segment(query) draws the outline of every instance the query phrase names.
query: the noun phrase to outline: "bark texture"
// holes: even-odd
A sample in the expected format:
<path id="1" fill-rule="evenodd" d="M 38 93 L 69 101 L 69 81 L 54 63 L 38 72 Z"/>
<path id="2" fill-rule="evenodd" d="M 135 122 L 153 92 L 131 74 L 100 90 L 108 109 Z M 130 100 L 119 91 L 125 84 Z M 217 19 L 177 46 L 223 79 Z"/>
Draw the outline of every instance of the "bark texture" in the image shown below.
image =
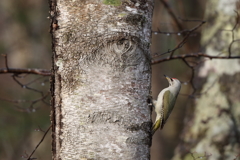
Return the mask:
<path id="1" fill-rule="evenodd" d="M 209 60 L 205 61 L 203 66 L 199 69 L 199 78 L 204 81 L 201 92 L 203 93 L 200 97 L 195 99 L 194 112 L 189 116 L 184 130 L 182 134 L 182 141 L 175 151 L 174 160 L 191 160 L 195 159 L 222 160 L 232 160 L 239 156 L 240 152 L 240 98 L 240 62 L 239 58 L 234 60 Z M 235 40 L 240 38 L 239 19 L 237 25 L 237 15 L 235 11 L 239 6 L 239 1 L 235 0 L 209 0 L 206 5 L 205 19 L 207 23 L 202 33 L 202 46 L 204 46 L 206 50 L 206 54 L 213 55 L 240 55 L 239 41 L 232 43 Z M 233 29 L 236 24 L 237 26 Z"/>
<path id="2" fill-rule="evenodd" d="M 53 37 L 53 51 L 54 51 L 52 87 L 53 105 L 52 112 L 53 134 L 53 159 L 122 159 L 127 160 L 138 159 L 149 159 L 150 156 L 149 149 L 151 141 L 150 131 L 151 125 L 151 112 L 147 104 L 147 100 L 150 90 L 150 79 L 151 75 L 150 58 L 150 50 L 149 52 L 151 29 L 151 19 L 153 7 L 153 0 L 136 0 L 132 1 L 126 0 L 52 0 L 50 3 L 52 23 L 51 30 Z"/>

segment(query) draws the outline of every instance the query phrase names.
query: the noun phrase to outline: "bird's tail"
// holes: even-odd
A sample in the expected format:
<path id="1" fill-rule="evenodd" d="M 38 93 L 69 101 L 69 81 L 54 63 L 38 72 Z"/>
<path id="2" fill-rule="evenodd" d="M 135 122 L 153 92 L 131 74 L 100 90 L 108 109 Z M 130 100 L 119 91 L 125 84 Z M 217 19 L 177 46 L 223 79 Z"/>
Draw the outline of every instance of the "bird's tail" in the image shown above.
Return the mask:
<path id="1" fill-rule="evenodd" d="M 156 130 L 160 127 L 161 121 L 160 117 L 159 119 L 156 120 L 152 128 L 152 136 L 154 134 Z"/>

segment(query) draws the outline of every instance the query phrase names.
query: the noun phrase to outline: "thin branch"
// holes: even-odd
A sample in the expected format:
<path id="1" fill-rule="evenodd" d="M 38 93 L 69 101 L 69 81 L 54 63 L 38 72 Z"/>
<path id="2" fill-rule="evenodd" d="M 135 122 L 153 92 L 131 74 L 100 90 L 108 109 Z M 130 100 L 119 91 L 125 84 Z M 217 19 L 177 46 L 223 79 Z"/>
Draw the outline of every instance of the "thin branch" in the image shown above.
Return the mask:
<path id="1" fill-rule="evenodd" d="M 184 58 L 182 59 L 187 66 L 191 69 L 192 75 L 191 73 L 190 83 L 193 89 L 192 95 L 194 95 L 197 90 L 197 88 L 195 87 L 193 79 L 194 79 L 195 75 L 195 70 L 194 66 L 191 66 L 186 60 L 186 58 Z"/>
<path id="2" fill-rule="evenodd" d="M 42 102 L 47 105 L 51 105 L 49 103 L 45 102 L 46 98 L 49 96 L 50 92 L 47 92 L 47 93 L 39 98 L 32 100 L 13 100 L 0 97 L 0 100 L 3 101 L 14 103 L 14 105 L 19 111 L 26 112 L 35 112 L 33 111 L 37 108 L 35 106 L 35 108 L 33 107 L 36 103 L 41 102 Z M 20 103 L 30 103 L 30 107 L 26 108 L 22 107 L 18 105 Z"/>
<path id="3" fill-rule="evenodd" d="M 32 160 L 31 156 L 32 156 L 39 146 L 43 141 L 45 138 L 47 134 L 52 126 L 53 125 L 50 125 L 46 132 L 44 134 L 42 138 L 33 151 L 30 155 L 27 160 Z"/>
<path id="4" fill-rule="evenodd" d="M 229 46 L 228 48 L 229 56 L 230 57 L 232 53 L 231 54 L 231 50 L 233 43 L 234 43 L 238 41 L 240 41 L 239 39 L 237 40 L 235 40 L 234 34 L 235 36 L 234 31 L 239 23 L 240 19 L 239 13 L 236 11 L 235 12 L 237 16 L 236 18 L 236 22 L 234 26 L 231 31 L 232 33 L 232 41 Z"/>
<path id="5" fill-rule="evenodd" d="M 15 74 L 34 74 L 46 76 L 51 76 L 51 72 L 50 70 L 42 69 L 32 69 L 26 68 L 28 69 L 20 68 L 9 68 L 7 54 L 2 54 L 2 55 L 5 59 L 5 64 L 6 68 L 0 68 L 0 74 L 14 73 Z"/>
<path id="6" fill-rule="evenodd" d="M 50 76 L 52 75 L 50 70 L 42 69 L 32 69 L 16 68 L 1 68 L 0 70 L 0 74 L 7 74 L 11 73 L 18 74 L 33 74 L 46 76 Z"/>
<path id="7" fill-rule="evenodd" d="M 181 21 L 188 22 L 202 22 L 204 20 L 196 19 L 184 19 L 180 17 L 177 18 L 181 20 Z"/>
<path id="8" fill-rule="evenodd" d="M 240 42 L 240 39 L 235 39 L 235 35 L 234 31 L 239 23 L 240 19 L 239 13 L 236 11 L 235 11 L 237 15 L 236 22 L 234 26 L 231 30 L 223 30 L 226 31 L 230 31 L 232 34 L 232 40 L 228 47 L 228 54 L 225 56 L 220 54 L 218 55 L 213 56 L 202 53 L 201 52 L 197 53 L 188 54 L 180 55 L 173 55 L 175 51 L 179 49 L 186 43 L 189 36 L 205 23 L 205 21 L 195 20 L 202 22 L 190 30 L 184 30 L 184 32 L 186 32 L 185 36 L 181 42 L 174 48 L 172 50 L 168 50 L 168 51 L 161 54 L 154 54 L 152 61 L 152 65 L 167 61 L 179 59 L 183 61 L 191 70 L 191 77 L 188 83 L 190 83 L 193 89 L 193 93 L 190 95 L 186 95 L 192 98 L 194 98 L 196 95 L 197 97 L 196 93 L 197 89 L 194 84 L 194 78 L 196 73 L 195 68 L 198 65 L 202 62 L 202 59 L 199 58 L 205 57 L 204 61 L 208 59 L 240 59 L 240 56 L 233 56 L 232 51 L 232 47 L 235 42 Z M 167 53 L 171 53 L 170 54 L 169 56 L 164 58 L 158 59 L 156 58 Z M 158 31 L 158 33 L 171 34 L 176 34 L 180 32 L 173 32 L 169 33 L 165 32 L 160 32 L 159 28 Z M 188 58 L 197 58 L 195 62 L 188 61 Z M 187 21 L 193 21 L 191 20 L 186 20 L 182 19 L 180 20 Z M 198 95 L 204 94 L 204 92 L 199 94 Z M 207 92 L 206 90 L 205 94 Z"/>
<path id="9" fill-rule="evenodd" d="M 5 64 L 6 68 L 1 68 L 0 70 L 0 74 L 13 73 L 12 77 L 15 82 L 23 88 L 26 89 L 39 93 L 41 96 L 41 97 L 31 101 L 23 100 L 11 100 L 3 98 L 0 97 L 0 100 L 2 100 L 14 103 L 16 108 L 20 110 L 20 111 L 31 112 L 35 111 L 34 105 L 40 101 L 47 105 L 49 105 L 50 104 L 45 101 L 49 94 L 49 93 L 44 94 L 44 92 L 40 90 L 30 87 L 28 86 L 31 85 L 31 84 L 40 80 L 45 77 L 43 77 L 37 78 L 25 84 L 18 80 L 18 78 L 27 78 L 25 77 L 31 74 L 46 76 L 50 76 L 51 75 L 51 71 L 50 70 L 40 69 L 31 69 L 13 68 L 9 68 L 7 54 L 3 54 L 2 56 L 4 56 L 5 60 Z M 26 108 L 19 106 L 18 103 L 30 103 L 30 107 Z"/>
<path id="10" fill-rule="evenodd" d="M 173 35 L 178 35 L 179 36 L 185 34 L 187 32 L 189 32 L 189 30 L 187 30 L 187 29 L 175 32 L 170 31 L 172 32 L 166 31 L 162 31 L 158 28 L 157 27 L 157 31 L 152 31 L 153 34 L 160 34 Z"/>
<path id="11" fill-rule="evenodd" d="M 168 4 L 165 0 L 160 0 L 164 6 L 167 10 L 170 15 L 177 26 L 179 30 L 183 30 L 183 26 L 181 24 L 178 20 L 178 19 Z"/>
<path id="12" fill-rule="evenodd" d="M 231 51 L 232 52 L 231 50 L 232 46 L 234 43 L 239 41 L 240 43 L 240 39 L 236 40 L 233 40 L 230 44 L 228 48 L 228 50 L 229 56 L 227 57 L 231 57 L 231 53 L 232 55 Z"/>
<path id="13" fill-rule="evenodd" d="M 18 80 L 17 80 L 15 75 L 12 76 L 12 77 L 14 81 L 22 87 L 22 88 L 34 91 L 35 92 L 40 93 L 43 97 L 43 92 L 33 88 L 29 87 L 28 86 L 23 84 Z"/>
<path id="14" fill-rule="evenodd" d="M 196 94 L 195 93 L 197 89 L 195 87 L 195 92 L 194 90 L 192 94 L 183 94 L 181 93 L 180 95 L 189 97 L 190 98 L 195 98 L 208 93 L 209 90 L 213 88 L 213 87 L 217 81 L 216 79 L 206 90 L 200 93 Z M 181 82 L 184 83 L 190 83 L 188 82 Z M 192 80 L 193 78 L 190 79 Z M 195 76 L 191 76 L 193 77 Z M 193 84 L 192 86 L 194 86 Z"/>
<path id="15" fill-rule="evenodd" d="M 168 57 L 156 60 L 152 60 L 152 63 L 150 64 L 154 65 L 159 63 L 168 61 L 172 60 L 181 59 L 193 57 L 199 57 L 197 58 L 204 57 L 211 59 L 239 59 L 240 57 L 240 56 L 230 56 L 232 57 L 226 56 L 213 56 L 202 53 L 193 53 L 191 54 L 178 55 L 174 56 L 168 56 Z"/>
<path id="16" fill-rule="evenodd" d="M 170 50 L 169 50 L 166 52 L 160 54 L 156 53 L 154 55 L 152 58 L 155 58 L 161 56 L 165 54 L 170 53 L 170 56 L 169 57 L 171 58 L 176 50 L 180 49 L 187 41 L 187 40 L 191 34 L 197 30 L 199 28 L 206 22 L 204 21 L 200 21 L 202 22 L 193 28 L 187 31 L 185 30 L 183 31 L 187 33 L 186 34 L 181 42 L 178 44 L 177 45 L 174 49 Z M 158 31 L 154 31 L 152 32 L 156 32 Z"/>
<path id="17" fill-rule="evenodd" d="M 31 81 L 24 85 L 30 85 L 36 82 L 41 80 L 42 79 L 47 78 L 45 77 L 41 77 L 37 78 Z M 48 80 L 47 81 L 49 81 L 49 79 L 47 77 Z M 44 80 L 46 81 L 46 79 Z"/>
<path id="18" fill-rule="evenodd" d="M 2 54 L 2 56 L 4 56 L 5 61 L 5 65 L 7 69 L 9 69 L 8 65 L 8 61 L 7 56 L 6 54 Z"/>

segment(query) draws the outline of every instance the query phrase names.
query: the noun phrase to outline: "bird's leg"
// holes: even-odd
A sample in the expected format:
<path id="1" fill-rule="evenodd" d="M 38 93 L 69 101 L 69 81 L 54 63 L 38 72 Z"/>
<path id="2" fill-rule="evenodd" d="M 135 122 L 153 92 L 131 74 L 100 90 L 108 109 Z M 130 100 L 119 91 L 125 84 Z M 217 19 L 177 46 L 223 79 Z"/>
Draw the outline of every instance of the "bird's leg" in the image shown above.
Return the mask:
<path id="1" fill-rule="evenodd" d="M 154 103 L 154 99 L 153 101 L 152 96 L 149 95 L 147 101 L 149 108 L 150 106 L 151 112 L 153 108 L 154 106 L 155 108 Z"/>

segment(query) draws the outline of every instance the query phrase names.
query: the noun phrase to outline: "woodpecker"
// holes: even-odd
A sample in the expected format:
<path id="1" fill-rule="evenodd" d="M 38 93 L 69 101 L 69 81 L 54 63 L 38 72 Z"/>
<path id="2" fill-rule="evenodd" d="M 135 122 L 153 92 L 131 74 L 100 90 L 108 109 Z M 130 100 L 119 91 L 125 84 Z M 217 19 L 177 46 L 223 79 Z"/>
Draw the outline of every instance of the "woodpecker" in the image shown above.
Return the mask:
<path id="1" fill-rule="evenodd" d="M 153 105 L 155 108 L 156 115 L 156 119 L 154 124 L 152 128 L 152 136 L 158 128 L 162 129 L 173 109 L 179 92 L 181 88 L 181 83 L 178 79 L 174 78 L 171 78 L 165 75 L 164 75 L 166 79 L 167 79 L 169 83 L 169 87 L 166 88 L 161 91 L 158 96 L 157 100 L 153 101 Z"/>

